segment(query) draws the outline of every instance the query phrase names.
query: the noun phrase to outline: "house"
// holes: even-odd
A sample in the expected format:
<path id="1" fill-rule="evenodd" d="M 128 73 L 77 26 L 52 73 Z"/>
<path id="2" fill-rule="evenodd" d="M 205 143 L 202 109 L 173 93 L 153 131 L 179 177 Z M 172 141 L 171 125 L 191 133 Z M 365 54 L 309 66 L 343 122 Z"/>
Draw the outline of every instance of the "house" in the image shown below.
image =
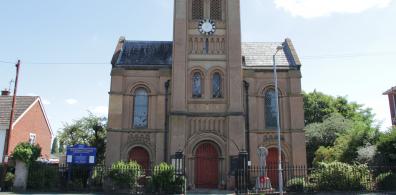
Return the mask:
<path id="1" fill-rule="evenodd" d="M 283 162 L 299 166 L 306 166 L 303 99 L 301 87 L 301 64 L 291 40 L 286 38 L 283 42 L 241 43 L 241 35 L 240 0 L 174 0 L 174 34 L 173 41 L 131 41 L 121 37 L 118 42 L 112 59 L 111 84 L 109 95 L 109 105 L 106 162 L 108 166 L 119 160 L 133 160 L 148 168 L 161 162 L 171 162 L 171 156 L 180 151 L 184 153 L 186 175 L 189 188 L 222 188 L 233 189 L 234 182 L 232 172 L 235 157 L 243 150 L 247 150 L 252 165 L 259 165 L 257 153 L 258 147 L 265 147 L 269 152 L 267 163 L 277 163 L 278 150 L 276 94 L 273 79 L 273 54 L 278 68 L 277 73 L 279 81 L 281 142 Z M 271 179 L 275 184 L 277 180 L 276 175 Z"/>
<path id="2" fill-rule="evenodd" d="M 42 103 L 39 96 L 17 96 L 16 99 L 15 113 L 12 131 L 10 137 L 9 149 L 8 155 L 10 155 L 18 143 L 23 142 L 28 142 L 38 144 L 42 147 L 42 157 L 48 160 L 50 156 L 51 144 L 53 133 L 52 131 Z M 11 111 L 12 101 L 13 97 L 9 95 L 9 91 L 3 90 L 0 99 L 0 149 L 1 163 L 3 161 L 6 131 L 9 127 L 9 123 Z"/>
<path id="3" fill-rule="evenodd" d="M 390 109 L 392 124 L 394 126 L 396 126 L 396 86 L 395 86 L 383 93 L 383 95 L 387 95 L 388 96 Z"/>

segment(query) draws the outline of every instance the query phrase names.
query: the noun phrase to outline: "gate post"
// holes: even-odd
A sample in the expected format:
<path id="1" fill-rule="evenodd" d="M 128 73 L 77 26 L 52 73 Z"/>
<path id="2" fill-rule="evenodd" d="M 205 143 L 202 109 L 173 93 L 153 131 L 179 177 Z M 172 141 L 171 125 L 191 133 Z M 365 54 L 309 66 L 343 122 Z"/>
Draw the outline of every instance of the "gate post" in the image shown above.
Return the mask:
<path id="1" fill-rule="evenodd" d="M 249 178 L 248 177 L 248 152 L 244 150 L 243 150 L 239 152 L 238 159 L 238 170 L 236 171 L 237 175 L 236 174 L 237 187 L 237 193 L 247 193 L 248 189 Z"/>

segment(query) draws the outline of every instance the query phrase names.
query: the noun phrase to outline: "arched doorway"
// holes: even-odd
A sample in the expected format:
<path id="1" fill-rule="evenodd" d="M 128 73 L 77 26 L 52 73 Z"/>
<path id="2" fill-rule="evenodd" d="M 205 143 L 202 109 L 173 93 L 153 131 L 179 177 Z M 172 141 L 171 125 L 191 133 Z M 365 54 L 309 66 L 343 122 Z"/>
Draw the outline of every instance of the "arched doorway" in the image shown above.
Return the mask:
<path id="1" fill-rule="evenodd" d="M 149 168 L 150 160 L 149 154 L 146 149 L 145 149 L 142 147 L 135 147 L 131 149 L 129 153 L 129 161 L 135 161 L 142 166 L 143 169 L 147 169 Z"/>
<path id="2" fill-rule="evenodd" d="M 268 150 L 268 154 L 266 162 L 267 170 L 267 175 L 270 179 L 271 183 L 273 187 L 278 187 L 279 179 L 278 181 L 279 176 L 278 165 L 278 149 L 276 148 L 269 148 Z M 282 164 L 284 164 L 284 155 L 282 152 L 281 156 L 282 160 Z"/>
<path id="3" fill-rule="evenodd" d="M 213 189 L 218 188 L 219 172 L 219 154 L 217 149 L 215 145 L 206 141 L 205 143 L 200 144 L 197 148 L 195 152 L 195 171 L 196 169 L 195 176 L 195 184 L 196 188 L 202 188 Z"/>

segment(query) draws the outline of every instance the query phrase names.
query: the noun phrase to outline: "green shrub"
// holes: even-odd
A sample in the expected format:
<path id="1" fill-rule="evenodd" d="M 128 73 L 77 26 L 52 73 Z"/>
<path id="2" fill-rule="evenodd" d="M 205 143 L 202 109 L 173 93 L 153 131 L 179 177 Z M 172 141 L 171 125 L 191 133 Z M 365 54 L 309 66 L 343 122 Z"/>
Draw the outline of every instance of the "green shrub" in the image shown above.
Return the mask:
<path id="1" fill-rule="evenodd" d="M 286 190 L 289 192 L 309 192 L 314 191 L 315 187 L 309 180 L 307 180 L 303 177 L 298 177 L 291 179 L 287 181 L 286 186 Z"/>
<path id="2" fill-rule="evenodd" d="M 8 190 L 12 189 L 13 184 L 15 177 L 15 175 L 13 173 L 9 172 L 7 172 L 4 180 L 5 181 L 4 186 L 5 184 L 5 188 L 8 192 Z"/>
<path id="3" fill-rule="evenodd" d="M 141 167 L 138 163 L 134 161 L 126 162 L 122 161 L 118 161 L 112 165 L 111 169 L 108 176 L 109 176 L 116 185 L 120 188 L 126 188 L 133 189 L 137 187 L 137 182 L 140 177 L 141 177 L 142 173 Z"/>
<path id="4" fill-rule="evenodd" d="M 30 164 L 38 159 L 41 155 L 41 147 L 37 144 L 31 144 L 26 142 L 22 142 L 22 143 L 17 144 L 12 154 L 12 155 L 15 160 L 19 160 L 29 165 Z"/>
<path id="5" fill-rule="evenodd" d="M 371 179 L 371 174 L 366 165 L 349 165 L 344 163 L 338 162 L 334 162 L 330 163 L 318 163 L 318 167 L 311 176 L 314 181 L 316 185 L 317 190 L 322 191 L 351 191 L 370 190 L 370 183 L 368 183 Z"/>
<path id="6" fill-rule="evenodd" d="M 177 176 L 175 173 L 175 168 L 172 166 L 166 163 L 162 163 L 154 167 L 154 172 L 151 179 L 150 180 L 149 187 L 148 191 L 152 192 L 150 193 L 168 194 L 182 193 L 183 191 L 184 184 L 185 180 L 183 176 Z"/>
<path id="7" fill-rule="evenodd" d="M 377 182 L 376 185 L 378 190 L 396 190 L 396 174 L 391 172 L 386 172 L 388 173 L 383 173 L 377 176 L 376 181 Z"/>

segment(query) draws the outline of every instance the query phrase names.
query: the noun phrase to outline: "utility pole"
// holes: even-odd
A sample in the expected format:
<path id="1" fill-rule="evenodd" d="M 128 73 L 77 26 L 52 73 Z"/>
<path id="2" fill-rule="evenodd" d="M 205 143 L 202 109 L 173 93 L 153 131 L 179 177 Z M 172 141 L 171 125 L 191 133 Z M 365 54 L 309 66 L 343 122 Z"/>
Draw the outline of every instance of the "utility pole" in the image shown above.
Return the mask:
<path id="1" fill-rule="evenodd" d="M 16 65 L 16 74 L 14 90 L 12 102 L 10 118 L 8 131 L 7 129 L 6 134 L 4 149 L 3 154 L 3 166 L 2 189 L 4 189 L 5 183 L 5 177 L 7 172 L 8 162 L 8 158 L 10 138 L 13 126 L 14 115 L 16 102 L 16 96 L 17 92 L 18 80 L 20 65 L 20 61 L 19 59 Z"/>

